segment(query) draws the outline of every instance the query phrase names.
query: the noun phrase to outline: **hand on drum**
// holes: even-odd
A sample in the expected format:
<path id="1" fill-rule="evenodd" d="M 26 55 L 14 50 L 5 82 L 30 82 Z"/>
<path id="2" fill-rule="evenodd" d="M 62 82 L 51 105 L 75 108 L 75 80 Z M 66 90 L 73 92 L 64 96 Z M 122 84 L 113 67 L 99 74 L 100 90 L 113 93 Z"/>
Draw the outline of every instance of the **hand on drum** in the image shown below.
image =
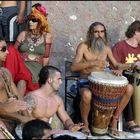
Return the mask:
<path id="1" fill-rule="evenodd" d="M 72 132 L 80 130 L 80 129 L 86 127 L 82 124 L 84 123 L 77 123 L 79 124 L 74 124 L 69 127 L 69 131 L 73 131 Z"/>
<path id="2" fill-rule="evenodd" d="M 122 76 L 122 72 L 124 71 L 121 70 L 112 70 L 112 73 L 117 76 Z"/>

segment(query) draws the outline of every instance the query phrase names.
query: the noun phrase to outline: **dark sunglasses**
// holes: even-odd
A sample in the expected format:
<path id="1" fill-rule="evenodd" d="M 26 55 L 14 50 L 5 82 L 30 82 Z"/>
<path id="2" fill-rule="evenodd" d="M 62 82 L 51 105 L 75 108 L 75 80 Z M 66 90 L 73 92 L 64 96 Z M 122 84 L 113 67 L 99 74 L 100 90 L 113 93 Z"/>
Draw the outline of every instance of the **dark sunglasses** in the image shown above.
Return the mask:
<path id="1" fill-rule="evenodd" d="M 95 30 L 94 33 L 100 33 L 98 32 L 104 33 L 105 31 L 103 30 L 99 31 Z"/>
<path id="2" fill-rule="evenodd" d="M 6 52 L 7 48 L 7 46 L 3 46 L 0 51 L 2 52 Z"/>
<path id="3" fill-rule="evenodd" d="M 29 21 L 36 22 L 40 21 L 37 19 L 29 19 Z"/>

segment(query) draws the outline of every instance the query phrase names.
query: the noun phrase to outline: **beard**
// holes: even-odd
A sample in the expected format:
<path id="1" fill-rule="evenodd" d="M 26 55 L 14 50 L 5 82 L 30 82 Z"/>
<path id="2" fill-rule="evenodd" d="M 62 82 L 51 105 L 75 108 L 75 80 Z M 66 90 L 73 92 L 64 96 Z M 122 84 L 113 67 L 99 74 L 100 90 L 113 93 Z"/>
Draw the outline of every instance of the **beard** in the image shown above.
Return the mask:
<path id="1" fill-rule="evenodd" d="M 97 51 L 102 52 L 106 44 L 103 38 L 99 37 L 97 38 L 93 38 L 91 42 L 91 48 L 95 51 Z"/>
<path id="2" fill-rule="evenodd" d="M 52 83 L 50 85 L 52 88 L 54 92 L 58 92 L 59 90 L 59 88 L 54 85 L 56 84 Z"/>

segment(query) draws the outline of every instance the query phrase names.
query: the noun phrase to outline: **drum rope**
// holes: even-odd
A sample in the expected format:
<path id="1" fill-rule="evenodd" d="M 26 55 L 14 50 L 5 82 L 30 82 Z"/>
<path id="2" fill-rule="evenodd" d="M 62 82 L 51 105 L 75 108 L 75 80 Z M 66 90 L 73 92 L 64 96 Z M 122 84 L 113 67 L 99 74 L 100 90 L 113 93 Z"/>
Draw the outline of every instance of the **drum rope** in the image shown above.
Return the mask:
<path id="1" fill-rule="evenodd" d="M 9 134 L 11 133 L 3 127 L 0 127 L 0 130 L 2 133 L 6 138 L 7 139 L 16 139 L 11 135 L 13 134 Z"/>
<path id="2" fill-rule="evenodd" d="M 4 71 L 1 69 L 2 74 L 1 72 L 0 76 L 1 78 L 4 83 L 6 91 L 8 98 L 9 98 L 13 97 L 17 99 L 17 96 L 13 94 L 12 90 L 11 85 Z"/>

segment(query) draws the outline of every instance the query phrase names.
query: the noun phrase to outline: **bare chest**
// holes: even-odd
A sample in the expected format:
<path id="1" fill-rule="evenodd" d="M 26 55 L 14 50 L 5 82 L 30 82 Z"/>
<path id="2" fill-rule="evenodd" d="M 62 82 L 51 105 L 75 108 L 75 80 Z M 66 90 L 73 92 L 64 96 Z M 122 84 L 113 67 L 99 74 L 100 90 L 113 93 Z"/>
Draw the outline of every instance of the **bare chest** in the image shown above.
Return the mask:
<path id="1" fill-rule="evenodd" d="M 89 49 L 85 51 L 84 54 L 84 58 L 86 61 L 98 59 L 99 60 L 105 60 L 107 56 L 106 52 L 104 51 L 101 52 L 93 51 L 90 49 Z"/>
<path id="2" fill-rule="evenodd" d="M 58 105 L 56 100 L 52 98 L 45 99 L 43 98 L 38 98 L 38 101 L 36 109 L 33 111 L 33 115 L 34 117 L 43 119 L 44 118 L 48 119 L 53 116 L 56 112 L 58 108 Z"/>

